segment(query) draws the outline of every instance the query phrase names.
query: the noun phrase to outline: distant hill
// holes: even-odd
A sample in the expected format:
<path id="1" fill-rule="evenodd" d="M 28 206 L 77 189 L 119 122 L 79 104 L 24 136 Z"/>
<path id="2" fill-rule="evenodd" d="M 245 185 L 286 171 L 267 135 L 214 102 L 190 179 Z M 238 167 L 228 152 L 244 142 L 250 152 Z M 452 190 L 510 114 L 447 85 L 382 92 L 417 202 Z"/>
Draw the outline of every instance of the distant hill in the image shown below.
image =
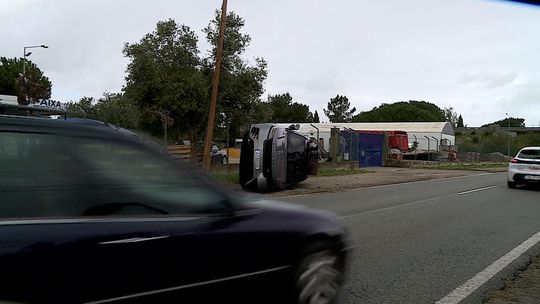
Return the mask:
<path id="1" fill-rule="evenodd" d="M 509 126 L 512 127 L 520 127 L 524 128 L 525 126 L 525 119 L 521 118 L 516 118 L 510 117 L 509 119 L 507 118 L 491 123 L 481 126 L 483 127 L 487 127 L 491 125 L 497 125 L 504 128 Z M 510 126 L 509 123 L 509 121 L 510 122 Z"/>
<path id="2" fill-rule="evenodd" d="M 355 122 L 432 122 L 436 121 L 441 122 L 446 121 L 444 111 L 435 104 L 423 101 L 412 101 L 402 101 L 390 104 L 384 103 L 378 107 L 375 107 L 369 111 L 361 112 L 353 117 L 352 121 Z"/>

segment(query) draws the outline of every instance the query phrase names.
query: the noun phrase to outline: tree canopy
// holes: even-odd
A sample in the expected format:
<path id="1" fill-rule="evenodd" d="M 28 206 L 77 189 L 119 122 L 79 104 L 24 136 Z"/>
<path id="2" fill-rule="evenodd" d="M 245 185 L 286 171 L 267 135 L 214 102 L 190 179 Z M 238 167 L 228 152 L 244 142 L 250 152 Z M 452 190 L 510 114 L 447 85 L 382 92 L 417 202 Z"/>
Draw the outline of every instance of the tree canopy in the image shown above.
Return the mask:
<path id="1" fill-rule="evenodd" d="M 486 124 L 481 127 L 486 127 L 492 125 L 497 125 L 504 128 L 509 127 L 525 127 L 525 119 L 521 118 L 516 118 L 510 117 L 487 124 Z"/>
<path id="2" fill-rule="evenodd" d="M 402 101 L 390 104 L 385 103 L 368 111 L 362 112 L 352 118 L 353 122 L 431 122 L 429 121 L 438 122 L 446 121 L 444 111 L 435 104 L 423 101 L 412 101 Z"/>
<path id="3" fill-rule="evenodd" d="M 313 123 L 320 123 L 319 115 L 318 114 L 317 109 L 314 113 L 313 118 Z"/>
<path id="4" fill-rule="evenodd" d="M 269 117 L 268 108 L 260 102 L 259 98 L 264 93 L 264 82 L 267 76 L 267 63 L 262 57 L 256 57 L 253 64 L 242 57 L 251 40 L 250 36 L 242 31 L 245 24 L 245 20 L 234 12 L 229 12 L 227 16 L 224 37 L 221 78 L 219 89 L 217 107 L 218 113 L 224 113 L 230 122 L 230 129 L 238 135 L 241 126 L 250 123 L 263 121 Z M 208 94 L 210 95 L 211 83 L 214 72 L 214 65 L 217 47 L 220 17 L 220 11 L 216 10 L 213 18 L 203 31 L 208 42 L 212 47 L 208 53 L 208 57 L 203 59 L 204 65 L 203 71 L 206 77 Z M 208 109 L 207 105 L 204 109 Z"/>
<path id="5" fill-rule="evenodd" d="M 340 95 L 336 95 L 336 97 L 330 99 L 327 105 L 327 109 L 323 109 L 325 115 L 329 118 L 330 122 L 336 123 L 345 122 L 349 122 L 352 120 L 352 116 L 356 110 L 355 106 L 350 110 L 350 103 L 347 97 Z"/>
<path id="6" fill-rule="evenodd" d="M 453 127 L 457 127 L 458 125 L 459 120 L 457 112 L 455 111 L 453 107 L 444 108 L 444 110 L 443 110 L 445 117 L 446 121 L 450 123 Z"/>
<path id="7" fill-rule="evenodd" d="M 267 101 L 270 106 L 272 112 L 271 121 L 278 123 L 290 123 L 297 122 L 302 123 L 309 122 L 313 122 L 313 114 L 309 110 L 308 106 L 297 102 L 293 102 L 293 97 L 288 93 L 284 93 L 286 94 L 270 95 L 268 97 L 268 101 Z"/>
<path id="8" fill-rule="evenodd" d="M 458 120 L 457 128 L 458 127 L 464 127 L 464 123 L 463 120 L 462 115 L 459 115 Z"/>
<path id="9" fill-rule="evenodd" d="M 202 137 L 205 129 L 213 78 L 220 12 L 216 11 L 215 16 L 203 31 L 211 47 L 204 57 L 199 51 L 197 34 L 187 26 L 180 24 L 171 19 L 158 22 L 154 31 L 146 35 L 137 43 L 125 43 L 124 54 L 130 61 L 127 70 L 126 83 L 122 97 L 110 105 L 115 107 L 121 100 L 123 105 L 131 102 L 140 112 L 138 119 L 141 128 L 155 134 L 163 132 L 163 128 L 175 127 L 168 133 L 175 137 L 187 136 L 192 140 Z M 251 40 L 250 36 L 242 31 L 245 23 L 244 19 L 233 12 L 229 12 L 226 19 L 225 38 L 217 106 L 218 116 L 226 119 L 233 136 L 237 135 L 241 126 L 248 123 L 269 119 L 271 112 L 269 106 L 259 100 L 264 90 L 264 82 L 267 76 L 266 61 L 261 58 L 255 58 L 254 64 L 242 57 Z"/>
<path id="10" fill-rule="evenodd" d="M 25 75 L 22 75 L 23 65 L 23 59 L 0 57 L 0 94 L 5 95 L 13 95 L 18 96 L 19 103 L 23 103 L 27 99 L 45 99 L 50 98 L 52 85 L 48 77 L 33 63 L 29 60 L 27 60 L 25 70 Z"/>
<path id="11" fill-rule="evenodd" d="M 200 131 L 208 102 L 207 83 L 201 71 L 201 62 L 197 45 L 198 39 L 196 34 L 187 25 L 179 25 L 174 20 L 159 21 L 154 32 L 145 35 L 138 43 L 126 43 L 124 49 L 124 55 L 130 59 L 127 69 L 126 84 L 124 88 L 125 95 L 141 112 L 141 118 L 140 122 L 143 128 L 155 133 L 160 132 L 165 120 L 168 126 L 176 124 L 189 133 L 194 138 Z"/>
<path id="12" fill-rule="evenodd" d="M 68 117 L 75 117 L 93 119 L 107 122 L 120 127 L 131 129 L 137 129 L 140 117 L 140 113 L 133 103 L 128 101 L 121 93 L 109 93 L 105 92 L 103 96 L 97 100 L 92 97 L 82 97 L 78 102 L 71 102 L 67 104 Z"/>

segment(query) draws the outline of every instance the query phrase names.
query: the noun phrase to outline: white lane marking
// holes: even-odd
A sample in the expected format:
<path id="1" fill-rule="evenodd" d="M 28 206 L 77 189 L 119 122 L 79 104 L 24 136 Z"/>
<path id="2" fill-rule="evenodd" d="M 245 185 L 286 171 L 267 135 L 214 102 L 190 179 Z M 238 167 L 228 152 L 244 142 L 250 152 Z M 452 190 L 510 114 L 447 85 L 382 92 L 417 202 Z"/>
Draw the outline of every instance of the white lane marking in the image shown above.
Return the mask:
<path id="1" fill-rule="evenodd" d="M 457 194 L 449 194 L 451 195 L 447 195 L 436 197 L 420 200 L 398 205 L 383 208 L 365 211 L 363 212 L 352 214 L 346 215 L 339 218 L 343 219 L 346 219 L 358 216 L 375 213 L 388 210 L 404 207 L 414 205 L 431 201 L 446 198 L 455 196 Z"/>
<path id="2" fill-rule="evenodd" d="M 537 244 L 540 240 L 540 231 L 534 235 L 494 262 L 486 268 L 470 279 L 455 289 L 443 298 L 436 302 L 436 304 L 457 304 L 459 303 L 475 291 L 481 286 L 529 249 Z"/>
<path id="3" fill-rule="evenodd" d="M 485 173 L 460 176 L 437 178 L 425 180 L 397 183 L 388 184 L 384 185 L 379 185 L 346 189 L 340 189 L 337 191 L 321 191 L 310 193 L 289 195 L 279 196 L 266 196 L 272 199 L 283 199 L 295 197 L 310 196 L 310 195 L 331 194 L 340 192 L 361 191 L 359 190 L 381 188 L 395 186 L 407 185 L 414 184 L 439 181 L 466 178 L 474 177 L 491 175 L 504 173 L 506 172 L 496 172 L 492 173 Z"/>
<path id="4" fill-rule="evenodd" d="M 465 191 L 458 193 L 458 195 L 462 195 L 476 192 L 481 191 L 492 189 L 498 187 L 495 185 L 491 186 L 475 189 L 466 191 Z"/>
<path id="5" fill-rule="evenodd" d="M 150 295 L 155 294 L 173 291 L 189 288 L 216 283 L 242 278 L 258 275 L 281 270 L 290 267 L 289 265 L 283 266 L 254 272 L 237 275 L 223 278 L 200 282 L 179 286 L 150 291 L 113 298 L 88 302 L 85 304 L 96 304 L 114 302 L 129 299 Z"/>
<path id="6" fill-rule="evenodd" d="M 496 184 L 495 186 L 491 186 L 462 192 L 455 194 L 451 194 L 435 197 L 425 199 L 398 205 L 371 210 L 361 212 L 342 216 L 341 219 L 346 219 L 358 216 L 375 213 L 388 210 L 409 206 L 427 202 L 442 199 L 475 192 L 480 191 L 496 188 Z"/>
<path id="7" fill-rule="evenodd" d="M 497 173 L 489 173 L 487 174 L 483 174 L 475 175 L 475 174 L 459 176 L 437 178 L 424 180 L 407 182 L 397 183 L 382 185 L 371 186 L 362 188 L 359 189 L 379 188 L 391 186 L 395 186 L 406 185 L 422 183 L 449 180 L 466 178 L 482 176 L 495 174 L 499 174 Z M 356 189 L 346 189 L 350 191 L 357 190 L 360 188 Z"/>

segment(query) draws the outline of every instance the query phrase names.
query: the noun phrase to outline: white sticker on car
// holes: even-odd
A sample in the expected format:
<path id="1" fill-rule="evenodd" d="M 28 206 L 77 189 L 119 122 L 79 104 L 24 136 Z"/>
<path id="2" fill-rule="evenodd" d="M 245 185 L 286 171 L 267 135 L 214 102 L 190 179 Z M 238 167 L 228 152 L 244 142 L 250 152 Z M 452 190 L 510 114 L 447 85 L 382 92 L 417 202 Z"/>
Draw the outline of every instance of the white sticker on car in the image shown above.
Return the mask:
<path id="1" fill-rule="evenodd" d="M 255 150 L 254 165 L 256 170 L 259 170 L 260 168 L 260 150 L 256 149 L 258 150 Z"/>

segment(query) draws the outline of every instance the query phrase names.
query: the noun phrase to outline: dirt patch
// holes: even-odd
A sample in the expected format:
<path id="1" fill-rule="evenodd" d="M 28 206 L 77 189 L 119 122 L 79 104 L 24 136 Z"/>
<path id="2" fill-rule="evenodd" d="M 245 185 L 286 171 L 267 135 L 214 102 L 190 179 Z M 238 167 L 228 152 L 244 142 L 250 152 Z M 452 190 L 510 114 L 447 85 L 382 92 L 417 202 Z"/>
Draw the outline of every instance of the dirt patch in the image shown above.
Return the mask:
<path id="1" fill-rule="evenodd" d="M 540 257 L 538 256 L 532 259 L 532 263 L 523 271 L 518 274 L 514 279 L 506 281 L 504 287 L 500 290 L 494 291 L 489 295 L 484 303 L 489 304 L 523 304 L 540 303 Z"/>
<path id="2" fill-rule="evenodd" d="M 299 184 L 295 187 L 288 190 L 270 193 L 266 194 L 270 196 L 285 196 L 314 193 L 323 192 L 334 192 L 346 189 L 350 189 L 374 186 L 427 180 L 462 176 L 477 175 L 479 171 L 451 170 L 421 169 L 405 168 L 384 167 L 368 168 L 372 172 L 353 175 L 316 177 L 311 177 Z M 497 170 L 493 170 L 492 172 L 497 172 Z"/>

